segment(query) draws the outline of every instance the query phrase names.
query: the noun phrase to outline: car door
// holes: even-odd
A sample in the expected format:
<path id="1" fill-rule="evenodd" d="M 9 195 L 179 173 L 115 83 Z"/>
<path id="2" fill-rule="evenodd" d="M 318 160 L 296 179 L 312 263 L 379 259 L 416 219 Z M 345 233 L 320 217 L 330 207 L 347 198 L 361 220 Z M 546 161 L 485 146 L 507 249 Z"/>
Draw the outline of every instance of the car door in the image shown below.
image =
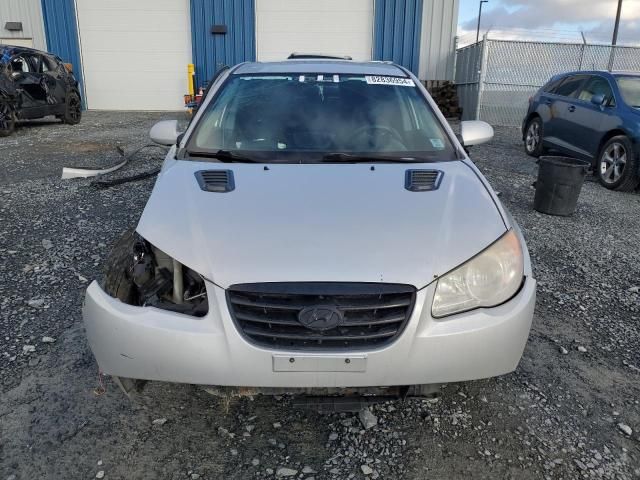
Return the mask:
<path id="1" fill-rule="evenodd" d="M 609 124 L 608 117 L 615 114 L 615 100 L 612 88 L 607 78 L 599 75 L 593 75 L 583 86 L 575 102 L 575 109 L 568 114 L 567 134 L 570 138 L 570 142 L 579 154 L 586 157 L 595 157 L 604 132 L 602 128 Z M 604 103 L 596 105 L 592 101 L 592 97 L 600 95 L 604 97 Z"/>
<path id="2" fill-rule="evenodd" d="M 569 121 L 570 115 L 575 109 L 575 100 L 584 82 L 588 79 L 588 75 L 580 74 L 567 76 L 548 97 L 548 103 L 550 111 L 550 121 L 545 126 L 544 135 L 545 141 L 554 147 L 562 150 L 568 153 L 575 153 L 575 148 L 571 141 Z"/>
<path id="3" fill-rule="evenodd" d="M 63 114 L 67 90 L 66 78 L 65 77 L 66 73 L 64 65 L 48 55 L 41 55 L 41 72 L 47 87 L 46 96 L 47 102 L 54 111 L 51 113 L 59 114 Z"/>
<path id="4" fill-rule="evenodd" d="M 544 138 L 553 137 L 554 118 L 553 118 L 551 109 L 554 99 L 555 92 L 558 86 L 564 81 L 565 76 L 550 80 L 539 92 L 539 99 L 537 103 L 536 111 L 540 116 L 543 122 Z"/>
<path id="5" fill-rule="evenodd" d="M 21 53 L 11 58 L 9 65 L 12 79 L 20 96 L 19 109 L 21 118 L 36 118 L 44 115 L 45 107 L 45 95 L 41 80 L 41 76 L 39 72 L 39 58 L 35 55 L 25 53 Z"/>

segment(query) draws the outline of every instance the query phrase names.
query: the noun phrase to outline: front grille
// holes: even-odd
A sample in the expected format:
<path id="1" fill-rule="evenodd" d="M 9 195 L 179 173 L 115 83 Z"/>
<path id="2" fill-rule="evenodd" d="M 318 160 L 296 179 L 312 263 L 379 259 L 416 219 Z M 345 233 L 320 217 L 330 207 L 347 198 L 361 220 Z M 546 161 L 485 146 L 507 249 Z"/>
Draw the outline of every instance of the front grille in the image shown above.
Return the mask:
<path id="1" fill-rule="evenodd" d="M 230 312 L 238 328 L 250 342 L 262 346 L 281 349 L 335 350 L 346 349 L 359 349 L 384 346 L 392 342 L 403 330 L 413 309 L 416 291 L 412 286 L 396 284 L 311 282 L 297 283 L 264 283 L 235 285 L 228 289 L 227 296 Z M 321 321 L 306 327 L 300 320 L 319 317 Z M 329 318 L 330 324 L 323 324 L 324 317 Z M 326 312 L 336 312 L 330 315 Z M 339 323 L 332 327 L 332 323 Z"/>

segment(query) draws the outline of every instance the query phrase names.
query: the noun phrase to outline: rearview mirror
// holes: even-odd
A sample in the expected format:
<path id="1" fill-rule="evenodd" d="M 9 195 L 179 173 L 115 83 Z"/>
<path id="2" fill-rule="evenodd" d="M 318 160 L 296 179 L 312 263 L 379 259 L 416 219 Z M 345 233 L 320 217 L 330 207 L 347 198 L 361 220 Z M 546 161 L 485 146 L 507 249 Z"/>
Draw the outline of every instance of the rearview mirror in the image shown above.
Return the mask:
<path id="1" fill-rule="evenodd" d="M 591 98 L 591 103 L 597 105 L 597 106 L 601 106 L 603 105 L 605 100 L 605 96 L 602 94 L 594 94 Z"/>
<path id="2" fill-rule="evenodd" d="M 462 121 L 460 127 L 460 135 L 463 146 L 468 147 L 485 143 L 491 140 L 494 135 L 494 131 L 491 125 L 482 121 Z"/>
<path id="3" fill-rule="evenodd" d="M 153 142 L 167 146 L 172 146 L 177 143 L 177 139 L 180 133 L 178 130 L 178 120 L 164 120 L 156 123 L 150 130 L 150 137 Z"/>

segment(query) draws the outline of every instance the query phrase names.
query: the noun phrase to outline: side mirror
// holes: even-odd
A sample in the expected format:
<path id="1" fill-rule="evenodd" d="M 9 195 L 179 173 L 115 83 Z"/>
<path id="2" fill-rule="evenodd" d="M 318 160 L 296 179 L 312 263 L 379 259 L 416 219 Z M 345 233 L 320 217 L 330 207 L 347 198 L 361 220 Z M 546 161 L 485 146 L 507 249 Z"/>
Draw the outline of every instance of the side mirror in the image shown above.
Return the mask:
<path id="1" fill-rule="evenodd" d="M 598 106 L 602 106 L 604 104 L 605 98 L 604 94 L 594 94 L 591 98 L 591 103 Z"/>
<path id="2" fill-rule="evenodd" d="M 461 141 L 464 147 L 468 147 L 485 143 L 491 140 L 494 135 L 493 127 L 487 123 L 482 121 L 462 121 L 460 125 L 460 133 Z"/>
<path id="3" fill-rule="evenodd" d="M 149 134 L 152 141 L 161 145 L 170 146 L 175 145 L 180 134 L 178 130 L 178 120 L 164 120 L 155 124 L 151 129 Z"/>

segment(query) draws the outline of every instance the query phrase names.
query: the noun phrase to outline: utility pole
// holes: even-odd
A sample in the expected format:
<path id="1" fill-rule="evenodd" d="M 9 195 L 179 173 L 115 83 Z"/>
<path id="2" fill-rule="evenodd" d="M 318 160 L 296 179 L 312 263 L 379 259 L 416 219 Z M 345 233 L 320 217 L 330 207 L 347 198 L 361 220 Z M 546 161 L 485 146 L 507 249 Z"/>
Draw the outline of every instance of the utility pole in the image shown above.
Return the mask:
<path id="1" fill-rule="evenodd" d="M 479 11 L 477 28 L 477 32 L 476 43 L 480 42 L 479 41 L 479 36 L 481 23 L 482 7 L 484 3 L 488 3 L 488 0 L 480 0 L 479 5 Z M 622 0 L 620 0 L 621 3 Z"/>
<path id="2" fill-rule="evenodd" d="M 616 17 L 613 35 L 612 42 L 610 57 L 609 61 L 608 70 L 611 71 L 613 70 L 615 59 L 615 51 L 617 43 L 619 29 L 619 25 L 621 16 L 622 0 L 618 0 L 618 4 Z"/>

